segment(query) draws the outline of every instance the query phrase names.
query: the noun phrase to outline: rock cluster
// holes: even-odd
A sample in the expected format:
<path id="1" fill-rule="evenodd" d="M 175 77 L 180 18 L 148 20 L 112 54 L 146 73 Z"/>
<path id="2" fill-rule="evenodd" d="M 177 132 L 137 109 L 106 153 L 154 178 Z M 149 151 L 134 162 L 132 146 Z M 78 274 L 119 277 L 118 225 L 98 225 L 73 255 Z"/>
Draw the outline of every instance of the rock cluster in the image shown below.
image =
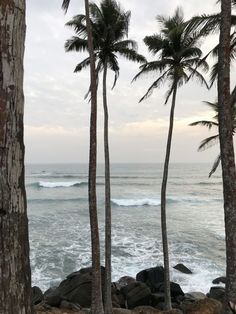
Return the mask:
<path id="1" fill-rule="evenodd" d="M 171 282 L 171 287 L 172 311 L 164 311 L 164 268 L 160 266 L 143 270 L 136 275 L 136 278 L 126 276 L 121 278 L 116 282 L 112 283 L 112 292 L 113 314 L 125 313 L 156 314 L 164 313 L 167 314 L 222 314 L 222 305 L 225 299 L 225 291 L 224 287 L 212 287 L 207 295 L 200 292 L 190 292 L 185 294 L 177 283 Z M 91 302 L 92 276 L 92 268 L 84 268 L 71 274 L 56 287 L 48 289 L 44 294 L 38 287 L 32 287 L 33 301 L 37 314 L 43 313 L 53 313 L 57 314 L 68 313 L 76 313 L 85 314 L 90 312 L 86 309 L 90 308 Z M 186 274 L 192 273 L 187 267 L 182 264 L 178 264 L 175 268 Z M 102 290 L 104 290 L 105 274 L 105 269 L 101 266 L 102 284 Z M 213 282 L 223 282 L 222 277 L 214 280 Z"/>

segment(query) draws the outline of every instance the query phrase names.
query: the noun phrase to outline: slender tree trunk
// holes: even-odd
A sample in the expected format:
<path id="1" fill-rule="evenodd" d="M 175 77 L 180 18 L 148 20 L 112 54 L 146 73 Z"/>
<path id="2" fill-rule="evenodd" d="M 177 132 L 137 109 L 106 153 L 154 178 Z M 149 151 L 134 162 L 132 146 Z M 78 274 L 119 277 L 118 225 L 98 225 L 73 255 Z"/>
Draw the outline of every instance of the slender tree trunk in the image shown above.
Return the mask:
<path id="1" fill-rule="evenodd" d="M 219 131 L 222 168 L 224 201 L 225 221 L 226 243 L 226 260 L 227 268 L 226 272 L 227 278 L 226 287 L 227 301 L 236 304 L 236 177 L 234 153 L 232 130 L 232 108 L 230 98 L 230 39 L 231 17 L 231 0 L 222 0 L 221 3 L 221 25 L 220 34 L 219 57 L 218 91 L 219 115 Z"/>
<path id="2" fill-rule="evenodd" d="M 97 155 L 97 93 L 96 78 L 95 61 L 91 25 L 89 15 L 89 1 L 85 0 L 85 5 L 86 19 L 88 38 L 88 44 L 90 59 L 91 90 L 91 105 L 90 128 L 90 142 L 89 165 L 89 205 L 90 219 L 91 231 L 92 253 L 93 280 L 92 283 L 92 299 L 91 310 L 92 314 L 104 314 L 102 296 L 101 278 L 100 255 L 100 250 L 99 233 L 97 211 L 96 183 Z"/>
<path id="3" fill-rule="evenodd" d="M 172 102 L 170 114 L 169 127 L 167 143 L 165 160 L 164 165 L 163 177 L 161 191 L 161 215 L 162 237 L 163 248 L 164 262 L 164 272 L 165 276 L 164 280 L 165 290 L 165 308 L 168 310 L 172 309 L 171 300 L 170 279 L 169 262 L 168 239 L 167 234 L 166 211 L 166 192 L 168 176 L 169 161 L 170 157 L 172 137 L 174 121 L 174 114 L 176 99 L 177 87 L 177 83 L 175 85 L 172 98 Z"/>
<path id="4" fill-rule="evenodd" d="M 107 94 L 106 90 L 107 68 L 107 64 L 105 61 L 103 76 L 103 95 L 104 117 L 104 145 L 105 167 L 105 314 L 112 314 L 111 286 L 111 203 L 110 198 L 111 200 L 110 183 L 110 165 L 109 150 L 108 127 L 108 117 Z"/>
<path id="5" fill-rule="evenodd" d="M 6 0 L 0 2 L 0 314 L 32 314 L 31 297 L 31 277 L 29 257 L 28 224 L 26 205 L 26 200 L 24 170 L 23 116 L 24 106 L 23 83 L 23 64 L 25 33 L 25 0 Z"/>

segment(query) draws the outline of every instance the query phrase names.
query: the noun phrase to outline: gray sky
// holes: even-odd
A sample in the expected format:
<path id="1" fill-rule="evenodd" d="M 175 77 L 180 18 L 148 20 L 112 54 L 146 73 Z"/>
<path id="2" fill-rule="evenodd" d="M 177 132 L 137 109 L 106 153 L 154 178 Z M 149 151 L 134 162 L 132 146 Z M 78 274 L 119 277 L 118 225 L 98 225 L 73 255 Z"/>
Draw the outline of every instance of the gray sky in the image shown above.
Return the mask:
<path id="1" fill-rule="evenodd" d="M 83 1 L 71 0 L 71 7 L 65 17 L 60 7 L 62 0 L 27 0 L 27 32 L 25 62 L 25 128 L 26 162 L 87 162 L 88 158 L 89 134 L 89 123 L 90 105 L 83 99 L 89 84 L 89 72 L 85 71 L 78 74 L 72 73 L 76 64 L 84 58 L 87 54 L 69 53 L 64 53 L 64 42 L 73 35 L 73 31 L 63 25 L 75 14 L 84 12 Z M 120 57 L 120 76 L 115 89 L 111 91 L 108 84 L 108 99 L 110 114 L 110 146 L 112 162 L 162 162 L 164 157 L 169 117 L 170 104 L 164 105 L 164 98 L 167 86 L 155 90 L 150 98 L 139 104 L 138 100 L 145 92 L 154 79 L 154 76 L 145 77 L 132 84 L 130 82 L 138 70 L 138 64 L 128 62 Z M 180 88 L 177 97 L 176 120 L 173 139 L 172 162 L 212 162 L 218 151 L 218 147 L 212 148 L 205 152 L 198 153 L 197 148 L 201 140 L 215 131 L 209 133 L 205 128 L 187 126 L 189 123 L 201 119 L 209 118 L 213 115 L 201 101 L 214 101 L 216 97 L 216 85 L 209 91 L 194 82 Z M 125 9 L 132 11 L 129 38 L 136 40 L 139 45 L 139 52 L 143 54 L 150 60 L 151 57 L 142 41 L 145 36 L 158 32 L 158 25 L 155 19 L 157 15 L 172 15 L 177 6 L 183 6 L 186 19 L 195 14 L 215 12 L 219 10 L 215 0 L 171 0 L 166 2 L 159 0 L 132 0 L 128 1 L 122 0 L 120 2 Z M 103 163 L 103 135 L 102 131 L 103 121 L 101 90 L 99 90 L 98 99 L 98 161 Z M 206 51 L 213 46 L 218 38 L 208 38 L 201 48 Z"/>

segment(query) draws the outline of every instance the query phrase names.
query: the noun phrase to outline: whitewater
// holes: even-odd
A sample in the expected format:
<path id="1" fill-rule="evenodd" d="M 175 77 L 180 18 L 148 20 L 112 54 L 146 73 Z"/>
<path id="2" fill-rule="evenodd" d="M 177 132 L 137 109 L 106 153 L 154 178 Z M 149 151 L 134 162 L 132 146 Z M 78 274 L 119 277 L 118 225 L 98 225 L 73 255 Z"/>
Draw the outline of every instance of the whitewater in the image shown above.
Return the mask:
<path id="1" fill-rule="evenodd" d="M 87 195 L 88 183 L 88 167 L 84 164 L 26 165 L 26 183 L 29 221 L 32 275 L 33 283 L 45 291 L 49 286 L 55 286 L 70 273 L 81 268 L 91 265 L 91 256 L 89 218 Z M 180 284 L 184 291 L 197 291 L 208 292 L 212 279 L 225 274 L 224 222 L 223 217 L 222 184 L 219 170 L 210 180 L 208 174 L 211 164 L 175 164 L 170 166 L 167 196 L 167 209 L 170 258 L 171 267 L 181 262 L 193 271 L 193 275 L 182 274 L 172 268 L 171 273 L 171 279 Z M 140 270 L 162 264 L 163 257 L 162 252 L 160 221 L 160 191 L 162 175 L 162 164 L 114 164 L 111 170 L 112 198 L 112 261 L 113 281 L 125 275 L 135 276 Z M 97 191 L 102 263 L 104 263 L 104 166 L 98 165 Z"/>

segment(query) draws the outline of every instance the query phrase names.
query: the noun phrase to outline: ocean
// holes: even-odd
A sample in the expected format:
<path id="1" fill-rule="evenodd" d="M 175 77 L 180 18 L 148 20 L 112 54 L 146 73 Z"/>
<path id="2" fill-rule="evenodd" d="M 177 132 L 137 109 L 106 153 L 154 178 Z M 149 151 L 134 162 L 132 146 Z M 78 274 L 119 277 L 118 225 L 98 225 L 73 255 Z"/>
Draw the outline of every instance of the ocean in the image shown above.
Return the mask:
<path id="1" fill-rule="evenodd" d="M 72 272 L 91 265 L 91 255 L 89 217 L 87 196 L 88 168 L 87 164 L 45 164 L 39 165 L 26 165 L 26 185 L 28 205 L 30 247 L 31 251 L 32 284 L 38 286 L 43 290 L 56 285 Z M 185 292 L 196 291 L 208 292 L 213 279 L 219 276 L 225 275 L 225 246 L 224 221 L 221 174 L 220 170 L 211 178 L 207 178 L 211 164 L 170 164 L 167 194 L 167 217 L 171 272 L 171 280 L 180 284 Z M 160 207 L 160 192 L 163 168 L 161 164 L 114 164 L 111 168 L 112 212 L 112 277 L 114 281 L 125 275 L 134 276 L 141 270 L 158 265 L 162 265 L 163 261 L 161 238 Z M 104 166 L 98 164 L 97 191 L 102 263 L 104 264 Z M 182 274 L 171 267 L 178 263 L 183 263 L 193 271 L 192 275 Z"/>

